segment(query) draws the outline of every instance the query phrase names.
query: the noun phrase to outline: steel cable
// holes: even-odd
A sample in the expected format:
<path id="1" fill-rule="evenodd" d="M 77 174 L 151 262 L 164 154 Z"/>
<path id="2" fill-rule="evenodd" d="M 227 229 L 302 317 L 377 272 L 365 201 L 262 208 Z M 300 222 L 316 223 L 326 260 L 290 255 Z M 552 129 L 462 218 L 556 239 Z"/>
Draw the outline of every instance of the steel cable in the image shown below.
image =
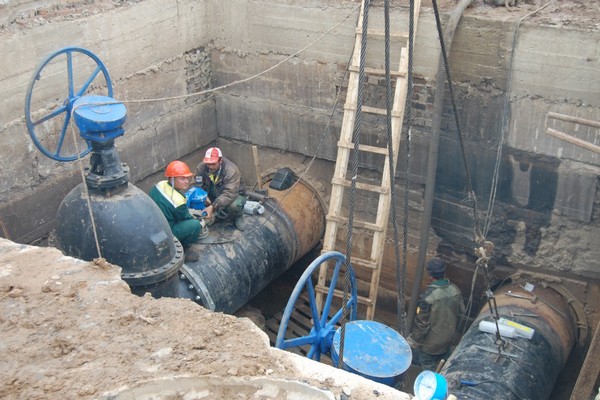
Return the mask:
<path id="1" fill-rule="evenodd" d="M 452 82 L 446 50 L 441 27 L 439 12 L 436 0 L 432 0 L 437 29 L 440 40 L 441 53 L 444 61 L 444 66 L 447 78 L 448 88 L 450 95 L 456 127 L 462 155 L 466 178 L 466 182 L 468 195 L 472 203 L 472 208 L 474 224 L 475 243 L 479 245 L 483 243 L 483 237 L 480 226 L 478 214 L 477 199 L 473 189 L 470 171 L 467 161 L 463 136 L 460 125 Z"/>
<path id="2" fill-rule="evenodd" d="M 351 266 L 353 220 L 354 220 L 356 184 L 358 173 L 359 150 L 362 119 L 363 87 L 365 79 L 365 64 L 367 45 L 368 15 L 370 0 L 364 0 L 363 7 L 361 44 L 360 53 L 358 84 L 357 103 L 355 113 L 355 122 L 352 137 L 353 144 L 352 161 L 352 173 L 349 204 L 348 231 L 346 243 L 346 258 L 344 266 L 344 280 L 343 285 L 342 308 L 340 340 L 340 351 L 338 364 L 338 368 L 342 367 L 343 363 L 343 359 L 345 338 L 345 325 L 347 317 L 347 312 L 346 305 L 350 288 L 350 277 L 348 271 Z"/>

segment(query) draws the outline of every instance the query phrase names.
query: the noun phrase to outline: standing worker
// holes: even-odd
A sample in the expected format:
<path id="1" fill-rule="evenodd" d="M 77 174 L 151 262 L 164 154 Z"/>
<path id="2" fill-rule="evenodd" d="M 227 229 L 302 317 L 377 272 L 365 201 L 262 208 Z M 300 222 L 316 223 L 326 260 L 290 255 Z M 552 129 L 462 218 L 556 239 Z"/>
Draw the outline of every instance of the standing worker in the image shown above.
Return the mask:
<path id="1" fill-rule="evenodd" d="M 243 210 L 247 199 L 246 194 L 246 188 L 242 176 L 238 167 L 230 160 L 224 157 L 220 149 L 216 147 L 211 147 L 206 152 L 203 161 L 197 166 L 196 177 L 201 177 L 202 187 L 208 194 L 205 211 L 207 213 L 209 225 L 215 222 L 215 218 L 220 220 L 229 219 L 233 219 L 237 229 L 243 231 L 246 227 Z"/>
<path id="2" fill-rule="evenodd" d="M 421 294 L 417 309 L 412 332 L 408 339 L 416 359 L 420 359 L 420 364 L 424 370 L 436 371 L 437 365 L 442 359 L 447 360 L 451 353 L 451 348 L 459 321 L 465 310 L 461 292 L 458 287 L 445 278 L 446 264 L 440 258 L 433 258 L 427 264 L 426 269 L 428 273 L 430 282 L 427 287 L 426 291 Z"/>
<path id="3" fill-rule="evenodd" d="M 189 247 L 201 236 L 204 237 L 208 234 L 208 230 L 204 221 L 196 219 L 190 212 L 186 203 L 185 191 L 191 187 L 193 174 L 184 162 L 176 160 L 171 162 L 167 167 L 165 171 L 165 176 L 169 179 L 158 182 L 150 191 L 149 195 L 159 207 L 166 218 L 173 234 L 181 243 L 184 248 L 185 261 L 190 262 L 199 260 L 199 255 Z"/>

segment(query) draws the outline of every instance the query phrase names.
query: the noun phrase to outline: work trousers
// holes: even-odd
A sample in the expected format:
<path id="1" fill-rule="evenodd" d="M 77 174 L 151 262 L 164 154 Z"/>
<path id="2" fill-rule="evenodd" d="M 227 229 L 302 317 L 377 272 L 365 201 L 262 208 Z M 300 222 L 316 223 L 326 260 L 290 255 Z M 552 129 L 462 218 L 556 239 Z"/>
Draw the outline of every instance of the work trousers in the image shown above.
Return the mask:
<path id="1" fill-rule="evenodd" d="M 199 221 L 195 219 L 189 219 L 174 224 L 172 231 L 174 235 L 181 243 L 184 248 L 189 246 L 195 242 L 198 238 L 201 231 L 201 226 Z"/>

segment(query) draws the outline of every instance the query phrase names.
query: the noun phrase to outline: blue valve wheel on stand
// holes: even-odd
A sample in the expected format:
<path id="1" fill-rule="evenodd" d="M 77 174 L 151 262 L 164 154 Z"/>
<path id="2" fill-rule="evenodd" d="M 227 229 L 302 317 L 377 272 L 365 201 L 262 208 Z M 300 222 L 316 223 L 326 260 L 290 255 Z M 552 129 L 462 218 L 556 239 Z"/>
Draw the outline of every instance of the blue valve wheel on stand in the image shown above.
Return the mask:
<path id="1" fill-rule="evenodd" d="M 70 134 L 71 116 L 76 100 L 88 95 L 93 91 L 112 99 L 113 93 L 112 83 L 107 69 L 103 62 L 93 53 L 86 49 L 78 47 L 66 47 L 53 53 L 43 60 L 36 69 L 27 89 L 24 112 L 28 131 L 35 146 L 46 156 L 57 161 L 74 161 L 87 155 L 93 149 L 90 140 L 83 141 L 78 145 L 74 145 Z M 46 100 L 55 96 L 57 100 L 62 102 L 53 105 Z M 57 79 L 66 79 L 66 85 L 57 85 Z M 48 132 L 59 131 L 57 136 Z"/>
<path id="2" fill-rule="evenodd" d="M 334 365 L 338 365 L 341 349 L 341 330 L 343 308 L 332 308 L 332 302 L 337 283 L 341 275 L 347 278 L 350 286 L 346 306 L 347 316 L 344 327 L 343 369 L 378 382 L 393 386 L 398 377 L 411 366 L 412 354 L 409 344 L 400 334 L 390 327 L 375 321 L 356 320 L 357 306 L 357 288 L 355 276 L 351 265 L 343 272 L 346 258 L 343 254 L 333 251 L 323 254 L 313 261 L 300 278 L 293 291 L 284 312 L 275 345 L 279 348 L 284 349 L 295 347 L 310 346 L 306 356 L 319 362 L 321 354 L 330 354 Z M 303 290 L 306 290 L 311 310 L 313 326 L 309 334 L 303 337 L 287 338 L 287 332 L 293 310 Z M 318 310 L 312 274 L 323 264 L 328 262 L 335 262 L 322 310 Z"/>

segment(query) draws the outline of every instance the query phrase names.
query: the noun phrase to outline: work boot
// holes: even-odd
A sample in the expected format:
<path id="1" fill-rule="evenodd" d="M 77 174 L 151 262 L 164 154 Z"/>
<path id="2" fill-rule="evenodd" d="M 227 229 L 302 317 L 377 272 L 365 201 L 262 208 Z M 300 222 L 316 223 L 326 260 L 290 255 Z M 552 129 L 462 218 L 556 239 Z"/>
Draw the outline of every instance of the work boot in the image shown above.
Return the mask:
<path id="1" fill-rule="evenodd" d="M 204 239 L 209 236 L 209 228 L 206 226 L 204 226 L 201 230 L 201 231 L 198 237 L 197 241 Z"/>
<path id="2" fill-rule="evenodd" d="M 184 258 L 185 262 L 194 262 L 199 260 L 199 255 L 189 247 L 186 249 L 184 249 Z"/>
<path id="3" fill-rule="evenodd" d="M 237 229 L 241 231 L 244 231 L 247 227 L 246 221 L 245 220 L 244 215 L 240 215 L 242 216 L 237 217 L 234 222 Z"/>

